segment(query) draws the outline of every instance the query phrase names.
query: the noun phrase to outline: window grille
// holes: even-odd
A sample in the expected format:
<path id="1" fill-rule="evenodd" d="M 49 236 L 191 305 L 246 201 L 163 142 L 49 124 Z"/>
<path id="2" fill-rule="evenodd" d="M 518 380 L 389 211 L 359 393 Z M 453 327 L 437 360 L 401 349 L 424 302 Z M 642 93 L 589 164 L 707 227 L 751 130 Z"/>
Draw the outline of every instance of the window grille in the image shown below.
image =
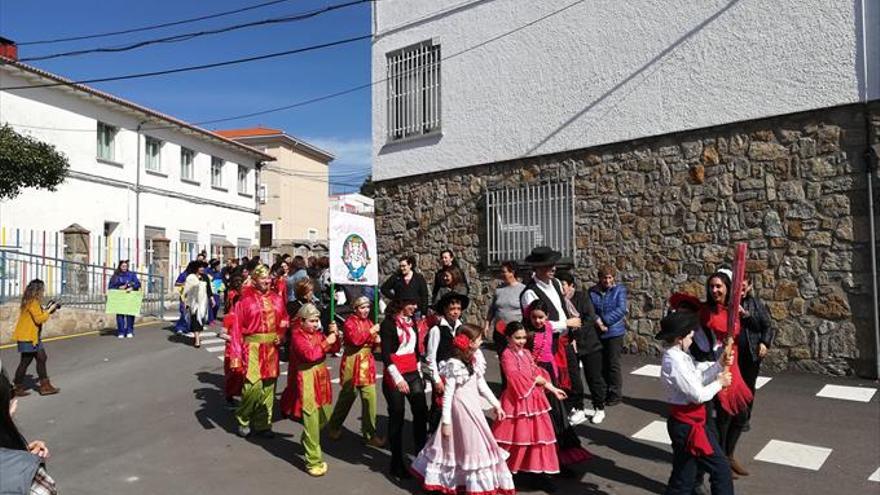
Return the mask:
<path id="1" fill-rule="evenodd" d="M 561 252 L 564 263 L 574 263 L 576 248 L 574 233 L 574 209 L 575 205 L 574 184 L 573 180 L 548 182 L 532 185 L 487 191 L 485 198 L 487 254 L 488 265 L 493 266 L 505 261 L 522 261 L 534 247 L 544 245 Z"/>
<path id="2" fill-rule="evenodd" d="M 181 178 L 192 181 L 195 179 L 194 162 L 194 158 L 195 154 L 194 151 L 186 148 L 181 148 Z"/>
<path id="3" fill-rule="evenodd" d="M 409 137 L 429 134 L 441 130 L 441 85 L 440 68 L 441 56 L 440 45 L 426 41 L 387 54 L 387 118 L 388 140 L 395 141 Z"/>
<path id="4" fill-rule="evenodd" d="M 239 193 L 244 194 L 248 194 L 248 188 L 247 184 L 248 174 L 248 169 L 242 165 L 238 165 L 238 171 L 237 175 L 238 181 L 237 180 L 238 185 L 237 188 Z"/>
<path id="5" fill-rule="evenodd" d="M 213 187 L 223 188 L 222 173 L 224 162 L 222 159 L 216 157 L 212 157 L 211 168 L 211 183 Z"/>

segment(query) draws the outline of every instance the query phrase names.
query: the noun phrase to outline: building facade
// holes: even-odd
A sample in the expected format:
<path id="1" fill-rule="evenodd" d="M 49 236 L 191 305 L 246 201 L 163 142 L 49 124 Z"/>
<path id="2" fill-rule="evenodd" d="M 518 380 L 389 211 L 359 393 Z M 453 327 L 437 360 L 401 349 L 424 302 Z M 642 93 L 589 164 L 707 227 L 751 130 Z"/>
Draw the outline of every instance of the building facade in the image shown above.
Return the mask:
<path id="1" fill-rule="evenodd" d="M 292 252 L 285 247 L 312 245 L 319 243 L 326 244 L 328 219 L 329 164 L 335 157 L 331 153 L 279 130 L 262 127 L 220 130 L 216 133 L 260 150 L 274 157 L 275 161 L 262 170 L 259 192 L 261 205 L 260 226 L 260 248 Z"/>
<path id="2" fill-rule="evenodd" d="M 492 291 L 495 266 L 506 258 L 520 262 L 533 246 L 546 243 L 561 251 L 584 287 L 592 285 L 598 265 L 614 264 L 631 293 L 627 343 L 632 352 L 658 352 L 652 339 L 670 293 L 682 289 L 704 297 L 706 276 L 731 262 L 735 243 L 750 244 L 748 272 L 771 311 L 779 337 L 765 365 L 772 369 L 792 368 L 840 374 L 876 375 L 877 337 L 875 299 L 877 279 L 870 219 L 877 216 L 877 172 L 871 159 L 880 126 L 880 11 L 875 3 L 850 0 L 763 3 L 732 0 L 701 2 L 643 0 L 632 2 L 513 1 L 437 2 L 390 0 L 374 5 L 373 79 L 385 82 L 373 86 L 373 157 L 379 251 L 387 274 L 399 255 L 417 254 L 421 270 L 433 271 L 438 252 L 449 246 L 467 268 L 474 299 L 472 318 L 481 318 Z M 868 180 L 873 181 L 874 205 L 868 201 Z"/>
<path id="3" fill-rule="evenodd" d="M 70 165 L 68 177 L 56 191 L 26 189 L 15 198 L 0 202 L 0 242 L 4 247 L 54 257 L 62 256 L 65 248 L 59 232 L 73 225 L 91 235 L 91 262 L 111 266 L 122 259 L 130 259 L 134 269 L 146 270 L 151 262 L 151 242 L 155 237 L 171 240 L 169 275 L 176 276 L 176 272 L 203 249 L 215 256 L 244 255 L 257 246 L 259 222 L 258 185 L 261 165 L 274 157 L 243 144 L 131 102 L 7 58 L 0 60 L 0 125 L 9 125 L 16 131 L 53 145 L 68 158 Z"/>
<path id="4" fill-rule="evenodd" d="M 348 193 L 344 194 L 330 195 L 330 209 L 340 211 L 367 216 L 373 216 L 374 212 L 374 200 L 362 194 L 356 193 Z"/>

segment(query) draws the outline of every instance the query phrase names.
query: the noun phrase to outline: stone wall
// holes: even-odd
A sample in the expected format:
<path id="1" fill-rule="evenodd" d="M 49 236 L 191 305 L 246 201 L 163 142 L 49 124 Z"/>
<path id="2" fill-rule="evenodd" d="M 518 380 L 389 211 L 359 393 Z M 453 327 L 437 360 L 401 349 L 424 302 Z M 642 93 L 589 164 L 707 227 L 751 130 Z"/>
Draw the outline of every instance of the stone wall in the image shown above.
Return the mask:
<path id="1" fill-rule="evenodd" d="M 790 368 L 819 373 L 873 375 L 875 367 L 865 154 L 868 142 L 876 142 L 880 124 L 880 105 L 873 104 L 865 117 L 865 105 L 852 105 L 600 147 L 376 183 L 377 226 L 382 272 L 391 273 L 400 254 L 417 254 L 419 268 L 431 278 L 440 249 L 451 247 L 468 271 L 474 302 L 468 316 L 472 321 L 481 319 L 492 293 L 492 267 L 485 267 L 481 205 L 485 188 L 512 187 L 548 178 L 576 177 L 576 257 L 574 270 L 579 280 L 589 283 L 599 265 L 612 262 L 620 272 L 619 278 L 631 291 L 627 344 L 629 352 L 659 353 L 653 338 L 668 295 L 681 289 L 703 297 L 707 274 L 731 263 L 734 243 L 749 242 L 748 273 L 754 280 L 758 294 L 768 303 L 778 337 L 764 365 L 769 371 Z"/>

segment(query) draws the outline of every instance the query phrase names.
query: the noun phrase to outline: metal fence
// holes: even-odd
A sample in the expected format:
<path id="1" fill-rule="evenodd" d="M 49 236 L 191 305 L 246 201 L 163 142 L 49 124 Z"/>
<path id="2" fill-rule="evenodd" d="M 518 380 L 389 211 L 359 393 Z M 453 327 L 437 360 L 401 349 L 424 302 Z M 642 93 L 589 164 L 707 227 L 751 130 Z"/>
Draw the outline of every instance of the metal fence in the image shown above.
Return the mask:
<path id="1" fill-rule="evenodd" d="M 563 262 L 573 263 L 576 254 L 574 209 L 575 205 L 574 179 L 546 182 L 514 188 L 506 188 L 487 191 L 485 196 L 487 264 L 492 267 L 506 260 L 522 261 L 535 246 L 547 245 L 563 254 Z"/>
<path id="2" fill-rule="evenodd" d="M 57 258 L 21 252 L 13 249 L 0 249 L 0 303 L 19 300 L 28 283 L 32 280 L 39 278 L 46 284 L 45 296 L 60 302 L 65 305 L 79 308 L 103 311 L 105 306 L 107 287 L 114 271 L 113 267 L 80 263 Z M 146 316 L 164 317 L 165 299 L 171 297 L 167 292 L 166 277 L 150 272 L 134 272 L 141 283 L 141 290 L 145 291 L 141 314 Z"/>

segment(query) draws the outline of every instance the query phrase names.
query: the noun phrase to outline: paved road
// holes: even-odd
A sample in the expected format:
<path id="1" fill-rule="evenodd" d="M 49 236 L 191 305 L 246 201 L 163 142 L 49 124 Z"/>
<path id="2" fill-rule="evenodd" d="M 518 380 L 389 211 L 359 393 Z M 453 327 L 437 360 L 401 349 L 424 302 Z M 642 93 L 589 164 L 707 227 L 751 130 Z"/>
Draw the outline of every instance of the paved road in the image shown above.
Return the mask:
<path id="1" fill-rule="evenodd" d="M 418 492 L 410 481 L 398 486 L 383 474 L 390 458 L 386 450 L 362 447 L 357 434 L 358 405 L 348 419 L 348 431 L 339 442 L 323 441 L 330 469 L 328 476 L 316 480 L 303 473 L 298 424 L 282 419 L 274 427 L 281 435 L 273 440 L 241 440 L 232 433 L 233 421 L 223 406 L 221 353 L 184 346 L 159 326 L 139 328 L 134 340 L 118 340 L 111 336 L 90 336 L 48 343 L 50 375 L 63 392 L 55 396 L 22 398 L 17 420 L 28 439 L 46 439 L 52 452 L 50 468 L 64 494 L 218 494 L 308 492 L 365 494 Z M 842 392 L 864 393 L 877 383 L 787 373 L 773 378 L 758 392 L 752 428 L 741 440 L 738 457 L 747 463 L 753 474 L 736 482 L 738 494 L 879 494 L 880 482 L 867 480 L 880 466 L 880 409 L 876 392 L 867 402 L 815 397 L 828 384 L 859 388 Z M 578 428 L 588 449 L 598 457 L 583 467 L 580 479 L 558 481 L 559 494 L 642 494 L 662 492 L 670 469 L 670 448 L 647 430 L 646 439 L 632 437 L 655 421 L 662 421 L 663 406 L 657 378 L 630 374 L 635 369 L 650 375 L 652 359 L 625 356 L 625 403 L 610 409 L 607 420 L 601 426 L 585 425 Z M 773 439 L 832 450 L 808 449 L 802 454 L 785 443 L 777 454 L 791 457 L 795 467 L 753 460 Z M 14 349 L 0 351 L 7 372 L 18 362 Z M 485 353 L 490 360 L 490 383 L 499 381 L 493 352 Z M 380 398 L 380 429 L 385 430 L 385 404 Z M 815 460 L 818 470 L 802 467 Z M 334 377 L 338 369 L 336 360 L 331 361 Z"/>

